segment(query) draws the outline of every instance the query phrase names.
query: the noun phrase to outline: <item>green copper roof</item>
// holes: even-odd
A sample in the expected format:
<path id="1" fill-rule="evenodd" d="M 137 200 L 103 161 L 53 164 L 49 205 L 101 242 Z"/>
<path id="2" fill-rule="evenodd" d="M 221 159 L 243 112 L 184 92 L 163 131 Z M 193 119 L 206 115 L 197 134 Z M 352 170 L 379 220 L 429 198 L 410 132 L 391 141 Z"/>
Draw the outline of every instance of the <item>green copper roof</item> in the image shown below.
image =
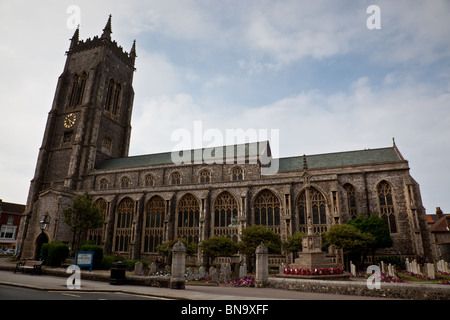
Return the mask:
<path id="1" fill-rule="evenodd" d="M 393 146 L 388 148 L 370 149 L 354 151 L 332 153 L 313 155 L 306 155 L 306 162 L 308 169 L 332 167 L 354 165 L 371 164 L 387 162 L 404 161 Z M 281 172 L 286 171 L 303 170 L 303 156 L 296 156 L 298 157 L 279 158 L 279 171 Z"/>

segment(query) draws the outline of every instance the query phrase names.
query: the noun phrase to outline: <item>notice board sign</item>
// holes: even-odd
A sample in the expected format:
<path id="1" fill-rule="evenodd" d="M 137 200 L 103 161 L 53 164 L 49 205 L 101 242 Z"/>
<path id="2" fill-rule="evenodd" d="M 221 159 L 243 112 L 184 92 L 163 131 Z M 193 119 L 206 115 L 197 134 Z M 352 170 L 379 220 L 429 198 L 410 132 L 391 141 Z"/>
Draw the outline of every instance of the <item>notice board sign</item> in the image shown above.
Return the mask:
<path id="1" fill-rule="evenodd" d="M 75 264 L 80 267 L 89 267 L 89 270 L 91 273 L 92 269 L 94 253 L 93 251 L 79 251 L 76 253 L 75 260 Z"/>

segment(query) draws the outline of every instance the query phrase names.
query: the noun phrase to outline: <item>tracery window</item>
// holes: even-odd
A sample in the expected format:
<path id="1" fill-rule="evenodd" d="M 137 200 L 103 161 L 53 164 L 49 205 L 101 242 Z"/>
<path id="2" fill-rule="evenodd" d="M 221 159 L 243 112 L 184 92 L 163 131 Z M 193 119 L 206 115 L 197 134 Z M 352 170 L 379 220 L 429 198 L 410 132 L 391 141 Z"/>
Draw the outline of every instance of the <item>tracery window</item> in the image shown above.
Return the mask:
<path id="1" fill-rule="evenodd" d="M 98 227 L 100 228 L 92 229 L 88 230 L 88 241 L 92 241 L 96 243 L 94 244 L 101 245 L 103 234 L 103 227 Z M 99 209 L 99 210 L 103 217 L 104 220 L 106 215 L 107 209 L 107 204 L 105 200 L 101 198 L 95 202 L 95 203 Z"/>
<path id="2" fill-rule="evenodd" d="M 83 99 L 85 87 L 87 79 L 87 74 L 85 71 L 80 77 L 76 74 L 72 80 L 72 86 L 69 98 L 69 101 L 68 106 L 71 108 L 75 107 L 81 104 Z"/>
<path id="3" fill-rule="evenodd" d="M 312 220 L 314 227 L 314 232 L 318 232 L 321 234 L 326 231 L 326 227 L 327 223 L 326 218 L 326 213 L 325 200 L 323 196 L 320 192 L 313 188 L 311 188 L 311 193 L 312 215 Z"/>
<path id="4" fill-rule="evenodd" d="M 148 187 L 153 187 L 154 185 L 154 180 L 153 175 L 149 174 L 145 176 L 145 186 Z"/>
<path id="5" fill-rule="evenodd" d="M 126 176 L 124 177 L 122 177 L 120 182 L 121 188 L 129 188 L 131 183 L 130 184 L 130 179 Z"/>
<path id="6" fill-rule="evenodd" d="M 106 179 L 104 178 L 100 180 L 99 186 L 100 190 L 107 190 L 108 188 L 108 183 Z"/>
<path id="7" fill-rule="evenodd" d="M 104 109 L 109 113 L 114 116 L 118 116 L 119 114 L 120 108 L 121 92 L 122 92 L 120 84 L 115 82 L 113 79 L 109 79 L 108 87 L 106 95 L 106 100 Z"/>
<path id="8" fill-rule="evenodd" d="M 119 204 L 117 208 L 114 238 L 114 251 L 118 252 L 122 251 L 127 252 L 129 251 L 129 246 L 131 242 L 132 226 L 134 215 L 135 209 L 135 205 L 133 200 L 129 198 L 124 198 Z"/>
<path id="9" fill-rule="evenodd" d="M 199 176 L 200 174 L 200 183 L 207 183 L 211 182 L 211 172 L 209 170 L 203 169 L 205 170 L 200 171 Z"/>
<path id="10" fill-rule="evenodd" d="M 240 167 L 234 167 L 232 171 L 232 180 L 234 181 L 238 181 L 243 180 L 244 176 L 244 172 L 242 168 Z"/>
<path id="11" fill-rule="evenodd" d="M 182 238 L 186 239 L 188 243 L 198 243 L 199 239 L 199 221 L 200 205 L 198 200 L 191 194 L 186 194 L 180 199 L 177 210 L 177 228 L 176 235 L 178 238 Z"/>
<path id="12" fill-rule="evenodd" d="M 348 211 L 350 218 L 351 219 L 355 219 L 357 216 L 356 197 L 355 189 L 352 185 L 347 183 L 347 184 L 344 185 L 344 189 L 346 190 L 347 196 L 347 201 Z"/>
<path id="13" fill-rule="evenodd" d="M 165 207 L 165 200 L 158 196 L 155 196 L 150 199 L 145 208 L 144 221 L 144 230 L 143 234 L 144 252 L 156 252 L 157 246 L 161 244 L 163 240 L 164 223 Z"/>
<path id="14" fill-rule="evenodd" d="M 391 233 L 397 233 L 396 215 L 394 208 L 392 190 L 390 185 L 386 181 L 382 181 L 378 186 L 377 190 L 379 202 L 380 215 L 381 219 L 385 222 L 389 229 Z"/>
<path id="15" fill-rule="evenodd" d="M 307 234 L 308 228 L 308 218 L 310 215 L 313 229 L 313 232 L 316 233 L 322 234 L 327 231 L 326 203 L 325 198 L 322 193 L 315 188 L 311 187 L 308 193 L 309 193 L 310 203 L 308 208 L 307 194 L 306 189 L 302 191 L 297 199 L 296 205 L 298 222 L 299 231 Z"/>
<path id="16" fill-rule="evenodd" d="M 238 203 L 234 196 L 233 196 L 228 192 L 222 192 L 217 198 L 214 204 L 214 231 L 213 229 L 214 236 L 226 236 L 234 241 L 238 241 Z"/>
<path id="17" fill-rule="evenodd" d="M 254 203 L 255 225 L 261 225 L 266 226 L 271 229 L 276 233 L 280 233 L 280 210 L 281 206 L 278 197 L 274 193 L 269 190 L 262 190 L 256 198 Z"/>
<path id="18" fill-rule="evenodd" d="M 181 183 L 181 177 L 180 173 L 176 172 L 175 172 L 171 174 L 171 178 L 170 180 L 172 185 L 180 185 Z"/>

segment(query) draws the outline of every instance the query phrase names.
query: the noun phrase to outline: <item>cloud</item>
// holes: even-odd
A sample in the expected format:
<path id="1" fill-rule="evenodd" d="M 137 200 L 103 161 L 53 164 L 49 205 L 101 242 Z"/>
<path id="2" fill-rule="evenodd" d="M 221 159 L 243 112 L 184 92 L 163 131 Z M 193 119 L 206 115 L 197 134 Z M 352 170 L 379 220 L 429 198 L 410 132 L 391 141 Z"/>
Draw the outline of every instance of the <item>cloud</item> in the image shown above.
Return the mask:
<path id="1" fill-rule="evenodd" d="M 432 4 L 419 1 L 377 1 L 381 11 L 381 30 L 368 30 L 366 26 L 367 8 L 372 1 L 269 1 L 261 0 L 213 2 L 191 0 L 181 1 L 79 1 L 75 4 L 81 8 L 80 38 L 85 39 L 101 33 L 109 14 L 113 15 L 113 38 L 129 52 L 133 39 L 137 40 L 137 60 L 133 86 L 135 91 L 130 155 L 169 151 L 177 144 L 170 140 L 172 132 L 180 128 L 193 131 L 194 121 L 201 120 L 204 132 L 209 129 L 280 129 L 280 156 L 318 153 L 388 146 L 394 136 L 401 151 L 410 162 L 413 175 L 421 185 L 424 202 L 450 208 L 445 181 L 449 179 L 446 161 L 450 156 L 448 141 L 449 136 L 450 42 L 446 40 L 450 31 L 450 4 L 444 0 L 434 0 Z M 65 54 L 73 31 L 66 27 L 68 1 L 31 3 L 19 0 L 0 2 L 0 26 L 3 31 L 0 47 L 0 113 L 2 121 L 0 128 L 0 148 L 5 151 L 0 159 L 0 193 L 5 201 L 25 201 L 58 78 L 64 68 Z"/>

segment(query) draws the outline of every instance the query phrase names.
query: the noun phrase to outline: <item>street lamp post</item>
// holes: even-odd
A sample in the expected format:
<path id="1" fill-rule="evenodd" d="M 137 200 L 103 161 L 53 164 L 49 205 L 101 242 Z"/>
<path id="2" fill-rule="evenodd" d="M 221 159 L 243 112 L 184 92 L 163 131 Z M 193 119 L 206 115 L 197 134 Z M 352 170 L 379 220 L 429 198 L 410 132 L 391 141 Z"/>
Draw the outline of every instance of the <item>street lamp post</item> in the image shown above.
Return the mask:
<path id="1" fill-rule="evenodd" d="M 41 259 L 42 257 L 42 246 L 44 242 L 44 238 L 47 236 L 43 232 L 47 229 L 50 222 L 48 215 L 48 212 L 44 217 L 43 219 L 39 220 L 39 226 L 41 230 L 41 232 L 39 242 L 39 246 L 38 250 L 39 256 L 36 258 Z"/>
<path id="2" fill-rule="evenodd" d="M 46 214 L 43 219 L 39 221 L 39 225 L 41 230 L 41 234 L 43 234 L 43 233 L 47 228 L 49 224 L 49 221 L 48 214 Z"/>

